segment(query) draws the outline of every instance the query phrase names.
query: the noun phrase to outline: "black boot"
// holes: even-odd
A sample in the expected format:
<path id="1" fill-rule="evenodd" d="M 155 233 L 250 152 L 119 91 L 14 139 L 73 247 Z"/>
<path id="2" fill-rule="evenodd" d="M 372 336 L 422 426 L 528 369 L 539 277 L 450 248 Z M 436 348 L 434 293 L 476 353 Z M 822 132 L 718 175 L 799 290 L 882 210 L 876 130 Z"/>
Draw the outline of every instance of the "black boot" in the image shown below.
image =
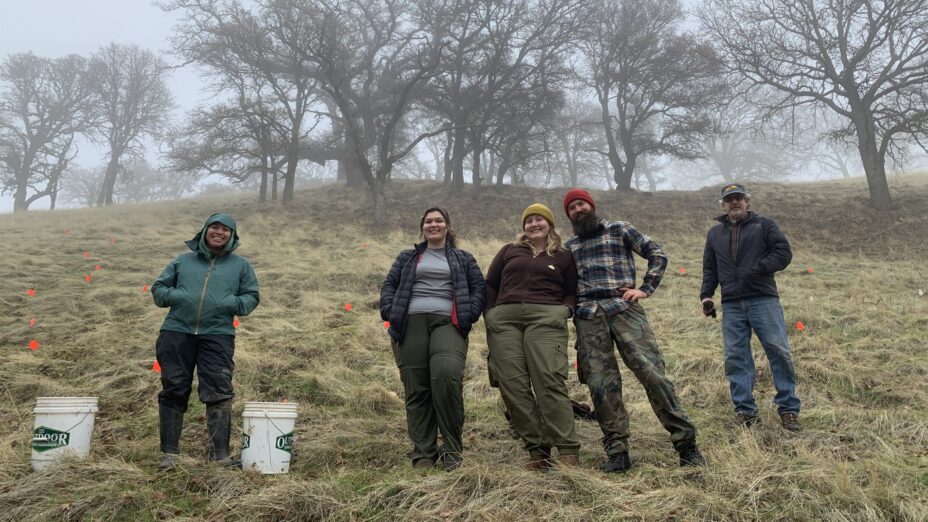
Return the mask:
<path id="1" fill-rule="evenodd" d="M 628 451 L 609 456 L 607 461 L 603 464 L 602 469 L 605 473 L 626 473 L 631 468 L 632 464 Z"/>
<path id="2" fill-rule="evenodd" d="M 163 404 L 159 404 L 160 448 L 162 455 L 162 459 L 158 469 L 164 470 L 173 469 L 176 465 L 180 451 L 179 442 L 182 432 L 184 412 L 169 407 Z"/>
<path id="3" fill-rule="evenodd" d="M 232 400 L 227 400 L 219 402 L 208 404 L 206 409 L 207 417 L 207 425 L 210 444 L 210 459 L 221 463 L 230 467 L 240 467 L 240 461 L 236 461 L 230 458 L 229 447 L 231 431 L 231 414 Z"/>

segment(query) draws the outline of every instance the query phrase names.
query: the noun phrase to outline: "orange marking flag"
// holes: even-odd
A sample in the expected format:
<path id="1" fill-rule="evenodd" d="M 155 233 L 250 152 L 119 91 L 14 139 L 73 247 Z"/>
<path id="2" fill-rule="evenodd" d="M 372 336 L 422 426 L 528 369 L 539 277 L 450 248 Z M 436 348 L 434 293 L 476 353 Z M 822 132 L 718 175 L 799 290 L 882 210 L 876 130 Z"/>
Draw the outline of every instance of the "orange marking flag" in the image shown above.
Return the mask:
<path id="1" fill-rule="evenodd" d="M 141 290 L 144 293 L 148 292 L 148 285 L 146 284 L 145 286 L 144 284 Z"/>
<path id="2" fill-rule="evenodd" d="M 803 322 L 801 321 L 797 321 L 795 325 L 796 328 L 801 332 L 802 332 L 805 330 L 805 326 Z"/>
<path id="3" fill-rule="evenodd" d="M 101 265 L 97 264 L 96 266 L 95 264 L 95 271 L 98 271 L 102 269 Z"/>
<path id="4" fill-rule="evenodd" d="M 84 278 L 87 283 L 89 283 L 92 281 L 92 277 L 90 274 L 86 274 Z"/>
<path id="5" fill-rule="evenodd" d="M 37 351 L 40 346 L 39 342 L 34 339 L 29 341 L 29 349 L 33 351 Z"/>
<path id="6" fill-rule="evenodd" d="M 161 373 L 161 367 L 158 361 L 156 360 L 155 360 L 152 366 L 152 371 L 156 373 Z"/>
<path id="7" fill-rule="evenodd" d="M 27 290 L 26 293 L 29 297 L 34 297 L 36 296 L 36 292 L 35 290 L 30 288 L 30 289 Z"/>
<path id="8" fill-rule="evenodd" d="M 241 324 L 238 318 L 235 318 L 233 321 L 233 326 L 234 328 L 238 328 Z"/>
<path id="9" fill-rule="evenodd" d="M 678 271 L 681 275 L 686 275 L 687 273 L 687 272 L 686 268 L 681 267 Z"/>
<path id="10" fill-rule="evenodd" d="M 812 267 L 808 267 L 806 270 L 806 273 L 810 274 L 814 273 L 814 269 Z"/>
<path id="11" fill-rule="evenodd" d="M 351 312 L 353 308 L 351 304 L 352 303 L 346 303 L 344 306 L 344 310 L 347 311 Z"/>
<path id="12" fill-rule="evenodd" d="M 91 256 L 89 252 L 88 251 L 84 251 L 83 254 L 82 254 L 85 259 L 89 259 Z"/>
<path id="13" fill-rule="evenodd" d="M 34 317 L 30 319 L 29 323 L 29 327 L 31 328 L 35 326 L 37 322 L 35 318 Z"/>
<path id="14" fill-rule="evenodd" d="M 388 329 L 390 326 L 390 322 L 388 321 L 384 321 L 383 325 L 385 329 Z"/>

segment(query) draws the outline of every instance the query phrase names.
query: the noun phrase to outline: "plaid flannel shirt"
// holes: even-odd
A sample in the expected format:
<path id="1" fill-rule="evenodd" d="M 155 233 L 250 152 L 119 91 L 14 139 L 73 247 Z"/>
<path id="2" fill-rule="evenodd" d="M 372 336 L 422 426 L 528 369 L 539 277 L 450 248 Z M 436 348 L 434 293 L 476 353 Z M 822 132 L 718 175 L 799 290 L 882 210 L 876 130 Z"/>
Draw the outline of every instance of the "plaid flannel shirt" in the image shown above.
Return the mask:
<path id="1" fill-rule="evenodd" d="M 658 286 L 668 263 L 668 258 L 659 245 L 626 222 L 609 222 L 603 219 L 600 223 L 601 233 L 592 238 L 582 239 L 574 235 L 564 244 L 574 255 L 578 271 L 578 281 L 576 317 L 580 319 L 593 319 L 598 305 L 610 317 L 627 309 L 631 303 L 622 300 L 623 289 L 634 288 L 636 283 L 636 273 L 633 252 L 648 260 L 648 269 L 639 289 L 650 296 Z"/>

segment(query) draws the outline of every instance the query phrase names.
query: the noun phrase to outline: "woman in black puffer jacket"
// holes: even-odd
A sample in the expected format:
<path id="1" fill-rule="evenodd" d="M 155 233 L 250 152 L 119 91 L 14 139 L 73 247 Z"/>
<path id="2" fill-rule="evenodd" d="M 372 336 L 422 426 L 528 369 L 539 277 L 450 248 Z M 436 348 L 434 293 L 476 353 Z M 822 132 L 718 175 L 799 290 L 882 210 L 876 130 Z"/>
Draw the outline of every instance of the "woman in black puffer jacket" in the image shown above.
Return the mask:
<path id="1" fill-rule="evenodd" d="M 467 337 L 472 325 L 482 313 L 485 301 L 485 281 L 472 254 L 456 248 L 456 239 L 446 210 L 434 207 L 426 210 L 420 220 L 420 231 L 425 240 L 411 249 L 402 251 L 393 264 L 381 288 L 380 310 L 382 318 L 390 323 L 389 332 L 404 388 L 408 431 L 413 444 L 412 465 L 418 468 L 431 467 L 439 463 L 447 470 L 457 469 L 461 460 L 464 413 L 463 402 L 463 375 L 467 349 Z M 442 435 L 443 443 L 440 452 L 437 443 L 438 430 Z"/>

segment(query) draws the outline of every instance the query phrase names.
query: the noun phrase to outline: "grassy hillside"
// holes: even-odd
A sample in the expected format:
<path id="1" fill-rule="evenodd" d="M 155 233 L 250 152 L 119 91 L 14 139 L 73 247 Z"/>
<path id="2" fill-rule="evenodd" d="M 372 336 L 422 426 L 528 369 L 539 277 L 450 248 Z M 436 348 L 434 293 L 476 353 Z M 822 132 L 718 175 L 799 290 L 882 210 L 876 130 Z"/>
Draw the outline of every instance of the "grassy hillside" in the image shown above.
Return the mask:
<path id="1" fill-rule="evenodd" d="M 606 476 L 597 470 L 603 459 L 596 422 L 579 422 L 582 468 L 545 474 L 522 472 L 523 450 L 508 434 L 496 390 L 487 387 L 483 322 L 471 334 L 466 372 L 465 466 L 455 473 L 413 471 L 408 464 L 401 385 L 377 307 L 379 285 L 398 251 L 415 242 L 420 211 L 433 203 L 448 207 L 464 245 L 485 269 L 500 246 L 514 236 L 522 208 L 537 199 L 551 205 L 565 233 L 558 190 L 486 189 L 481 201 L 449 197 L 440 185 L 396 184 L 388 192 L 389 223 L 372 226 L 365 190 L 330 187 L 299 194 L 291 207 L 259 206 L 247 198 L 204 199 L 164 204 L 0 216 L 0 311 L 0 520 L 64 519 L 143 520 L 170 518 L 220 520 L 402 519 L 728 519 L 928 520 L 928 304 L 928 176 L 894 179 L 896 209 L 882 214 L 868 207 L 862 182 L 753 186 L 754 209 L 775 218 L 793 243 L 794 262 L 778 279 L 788 325 L 803 321 L 806 330 L 789 329 L 800 386 L 805 431 L 787 435 L 776 421 L 770 373 L 759 348 L 757 395 L 765 422 L 752 432 L 734 426 L 722 365 L 720 324 L 703 318 L 697 308 L 703 238 L 718 208 L 715 190 L 628 195 L 596 193 L 600 215 L 630 221 L 663 245 L 672 259 L 663 284 L 645 304 L 681 399 L 700 431 L 700 444 L 710 463 L 704 470 L 679 469 L 669 442 L 630 371 L 622 372 L 632 423 L 631 451 L 637 466 L 625 476 Z M 236 350 L 236 425 L 245 400 L 297 402 L 300 409 L 290 475 L 276 477 L 230 471 L 205 464 L 205 408 L 193 399 L 182 438 L 183 470 L 158 474 L 157 374 L 152 371 L 155 338 L 164 314 L 144 290 L 210 213 L 226 209 L 240 222 L 243 255 L 252 261 L 262 286 L 262 306 L 241 321 Z M 49 395 L 100 396 L 91 458 L 34 474 L 29 465 L 34 398 Z M 587 390 L 571 376 L 573 398 L 589 403 Z"/>

